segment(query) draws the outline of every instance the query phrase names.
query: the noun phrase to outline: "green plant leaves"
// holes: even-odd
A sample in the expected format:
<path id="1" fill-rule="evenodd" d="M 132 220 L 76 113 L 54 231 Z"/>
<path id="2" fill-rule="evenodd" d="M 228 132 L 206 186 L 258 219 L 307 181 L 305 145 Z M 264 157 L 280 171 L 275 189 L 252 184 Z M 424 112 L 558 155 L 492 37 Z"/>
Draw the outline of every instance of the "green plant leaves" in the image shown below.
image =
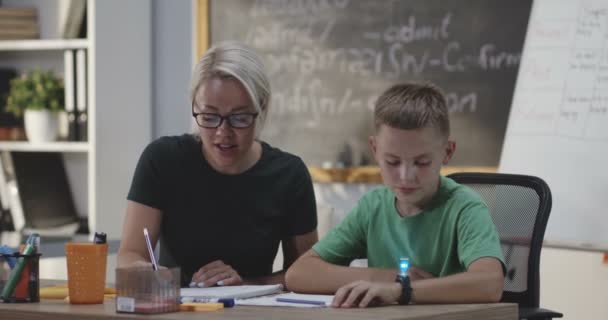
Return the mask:
<path id="1" fill-rule="evenodd" d="M 53 70 L 45 70 L 37 69 L 23 74 L 19 77 L 15 78 L 10 81 L 10 90 L 7 99 L 7 105 L 6 110 L 18 117 L 22 116 L 23 112 L 27 109 L 41 110 L 46 109 L 53 111 L 60 111 L 64 106 L 64 88 L 63 79 L 55 74 Z"/>

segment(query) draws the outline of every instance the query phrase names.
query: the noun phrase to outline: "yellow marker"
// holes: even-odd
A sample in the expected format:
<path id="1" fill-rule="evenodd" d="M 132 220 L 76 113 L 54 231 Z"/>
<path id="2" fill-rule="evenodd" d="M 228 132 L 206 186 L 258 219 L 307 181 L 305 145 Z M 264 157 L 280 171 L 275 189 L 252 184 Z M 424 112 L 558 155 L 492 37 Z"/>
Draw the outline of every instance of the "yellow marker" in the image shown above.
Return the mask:
<path id="1" fill-rule="evenodd" d="M 222 303 L 182 303 L 184 304 L 180 304 L 180 311 L 216 311 L 224 308 L 224 304 Z"/>
<path id="2" fill-rule="evenodd" d="M 67 285 L 55 285 L 57 286 L 44 287 L 40 288 L 40 298 L 45 299 L 66 299 L 69 295 L 69 291 Z M 115 297 L 117 291 L 113 288 L 104 288 L 104 295 L 106 298 Z"/>
<path id="3" fill-rule="evenodd" d="M 63 299 L 67 297 L 68 295 L 68 287 L 56 286 L 54 287 L 46 287 L 40 288 L 39 292 L 40 294 L 40 298 L 45 299 Z"/>

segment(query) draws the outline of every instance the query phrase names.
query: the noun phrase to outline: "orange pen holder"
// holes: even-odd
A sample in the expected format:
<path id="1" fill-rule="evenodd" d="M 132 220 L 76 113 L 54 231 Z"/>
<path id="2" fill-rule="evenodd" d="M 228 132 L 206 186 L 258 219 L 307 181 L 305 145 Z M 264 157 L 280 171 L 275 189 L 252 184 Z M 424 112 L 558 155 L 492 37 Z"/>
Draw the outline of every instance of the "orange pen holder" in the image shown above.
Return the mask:
<path id="1" fill-rule="evenodd" d="M 106 268 L 108 244 L 80 243 L 66 243 L 65 247 L 68 273 L 68 279 L 69 299 L 71 304 L 101 304 L 104 300 L 104 294 L 106 275 Z"/>

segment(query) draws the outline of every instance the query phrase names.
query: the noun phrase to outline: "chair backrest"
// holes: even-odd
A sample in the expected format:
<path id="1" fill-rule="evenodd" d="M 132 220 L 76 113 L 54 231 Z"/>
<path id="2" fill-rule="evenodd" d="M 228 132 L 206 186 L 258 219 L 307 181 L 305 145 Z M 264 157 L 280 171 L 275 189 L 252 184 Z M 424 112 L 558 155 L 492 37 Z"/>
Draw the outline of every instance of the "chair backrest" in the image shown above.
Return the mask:
<path id="1" fill-rule="evenodd" d="M 552 201 L 550 188 L 542 179 L 532 176 L 495 173 L 457 173 L 447 176 L 457 182 L 467 186 L 479 193 L 488 206 L 491 215 L 500 236 L 507 271 L 502 301 L 518 303 L 520 307 L 528 307 L 535 308 L 539 307 L 540 281 L 539 269 L 540 263 L 540 257 L 545 230 L 551 209 Z"/>

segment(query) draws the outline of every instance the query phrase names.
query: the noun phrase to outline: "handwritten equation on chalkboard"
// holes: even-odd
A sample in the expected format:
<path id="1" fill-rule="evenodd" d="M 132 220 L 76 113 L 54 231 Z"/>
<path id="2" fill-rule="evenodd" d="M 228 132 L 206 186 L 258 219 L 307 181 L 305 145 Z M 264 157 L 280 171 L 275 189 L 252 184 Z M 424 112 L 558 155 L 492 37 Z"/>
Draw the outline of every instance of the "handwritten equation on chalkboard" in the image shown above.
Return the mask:
<path id="1" fill-rule="evenodd" d="M 501 148 L 532 1 L 464 0 L 346 1 L 229 0 L 211 2 L 211 41 L 239 40 L 247 43 L 263 56 L 270 76 L 273 93 L 271 112 L 262 137 L 271 144 L 300 155 L 308 164 L 317 165 L 329 161 L 354 165 L 365 164 L 371 161 L 367 146 L 368 136 L 373 132 L 372 113 L 374 102 L 379 94 L 393 84 L 406 81 L 431 81 L 444 90 L 451 115 L 453 137 L 457 140 L 458 150 L 453 165 L 497 165 Z"/>

